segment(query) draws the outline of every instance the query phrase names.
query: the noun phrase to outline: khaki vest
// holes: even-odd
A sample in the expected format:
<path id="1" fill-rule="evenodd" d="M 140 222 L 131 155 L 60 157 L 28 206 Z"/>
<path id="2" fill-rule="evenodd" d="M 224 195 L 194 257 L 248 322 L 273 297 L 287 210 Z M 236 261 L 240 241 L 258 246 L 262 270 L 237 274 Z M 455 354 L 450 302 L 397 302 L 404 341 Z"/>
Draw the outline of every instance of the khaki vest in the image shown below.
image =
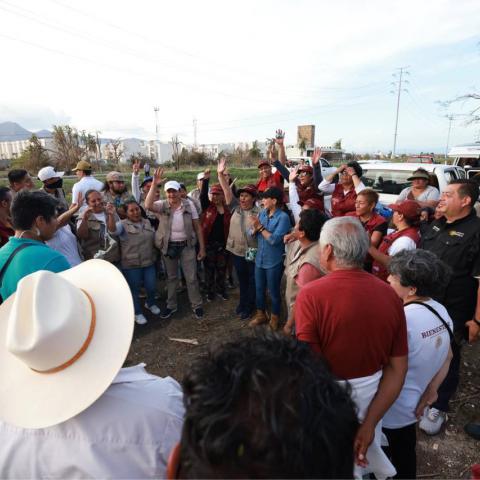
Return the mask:
<path id="1" fill-rule="evenodd" d="M 321 272 L 320 264 L 318 256 L 318 242 L 314 242 L 305 249 L 302 249 L 299 242 L 295 241 L 287 245 L 287 255 L 285 261 L 285 270 L 284 274 L 286 278 L 286 300 L 289 316 L 299 290 L 299 288 L 295 280 L 301 267 L 307 262 Z"/>
<path id="2" fill-rule="evenodd" d="M 46 193 L 56 199 L 58 203 L 58 207 L 59 207 L 62 213 L 68 210 L 69 206 L 67 201 L 65 197 L 65 194 L 62 188 L 57 188 L 55 192 L 53 193 L 48 192 L 45 188 L 43 188 L 39 190 L 45 193 Z"/>
<path id="3" fill-rule="evenodd" d="M 248 247 L 257 248 L 257 242 L 256 237 L 252 237 L 245 233 L 245 228 L 248 227 L 248 216 L 251 214 L 258 215 L 259 211 L 258 207 L 254 206 L 250 211 L 242 211 L 239 207 L 234 210 L 231 217 L 229 233 L 226 245 L 227 250 L 235 255 L 244 257 Z M 242 215 L 246 226 L 242 229 Z"/>
<path id="4" fill-rule="evenodd" d="M 159 220 L 159 225 L 155 235 L 155 245 L 163 254 L 167 254 L 169 239 L 170 239 L 173 217 L 170 206 L 167 200 L 161 200 L 160 203 L 155 203 L 155 211 L 156 215 Z M 195 231 L 193 227 L 191 204 L 188 200 L 182 199 L 184 225 L 187 238 L 186 242 L 189 247 L 192 247 L 196 245 L 197 239 Z"/>
<path id="5" fill-rule="evenodd" d="M 151 224 L 147 219 L 142 219 L 139 223 L 134 223 L 127 219 L 121 220 L 125 233 L 119 237 L 121 254 L 121 264 L 123 268 L 141 268 L 150 266 L 156 261 L 156 251 L 154 245 L 154 240 L 155 232 Z"/>
<path id="6" fill-rule="evenodd" d="M 107 228 L 105 224 L 95 218 L 90 217 L 88 220 L 88 237 L 85 239 L 81 239 L 80 242 L 85 260 L 92 259 L 99 250 L 106 250 L 107 245 L 105 237 Z M 116 246 L 102 259 L 112 262 L 117 262 L 120 258 L 120 252 L 117 242 Z"/>
<path id="7" fill-rule="evenodd" d="M 103 192 L 103 200 L 108 203 L 111 203 L 117 206 L 117 203 L 122 204 L 126 201 L 134 198 L 133 197 L 128 191 L 126 191 L 119 195 L 117 194 L 113 194 L 109 191 L 105 191 L 107 192 Z"/>

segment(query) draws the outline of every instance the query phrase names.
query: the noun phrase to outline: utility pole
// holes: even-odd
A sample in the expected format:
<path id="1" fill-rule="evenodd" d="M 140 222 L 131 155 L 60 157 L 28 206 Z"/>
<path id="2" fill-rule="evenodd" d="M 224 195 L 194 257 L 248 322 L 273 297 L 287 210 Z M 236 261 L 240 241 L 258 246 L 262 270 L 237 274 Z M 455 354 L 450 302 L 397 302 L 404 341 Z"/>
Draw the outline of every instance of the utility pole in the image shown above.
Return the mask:
<path id="1" fill-rule="evenodd" d="M 155 105 L 154 109 L 155 115 L 156 129 L 155 127 L 156 135 L 156 160 L 157 164 L 161 164 L 162 163 L 161 154 L 161 148 L 159 130 L 159 122 L 158 117 L 159 107 Z"/>
<path id="2" fill-rule="evenodd" d="M 193 118 L 193 124 L 194 142 L 194 151 L 196 151 L 198 146 L 197 139 L 197 119 L 195 118 Z"/>
<path id="3" fill-rule="evenodd" d="M 409 67 L 405 66 L 398 69 L 399 73 L 393 74 L 394 78 L 398 76 L 398 86 L 397 97 L 396 114 L 395 127 L 393 148 L 392 157 L 395 158 L 396 154 L 397 139 L 398 131 L 398 127 L 399 111 L 400 103 L 402 88 L 402 83 L 408 83 L 408 81 L 403 79 L 403 75 L 409 75 L 409 73 L 406 69 Z M 393 82 L 392 85 L 397 86 L 397 82 Z M 403 91 L 407 91 L 404 88 Z"/>
<path id="4" fill-rule="evenodd" d="M 449 126 L 448 130 L 446 146 L 445 153 L 445 159 L 447 159 L 448 152 L 449 146 L 450 136 L 452 123 L 454 119 L 454 115 L 450 114 L 451 115 L 446 115 L 446 117 L 449 121 Z"/>

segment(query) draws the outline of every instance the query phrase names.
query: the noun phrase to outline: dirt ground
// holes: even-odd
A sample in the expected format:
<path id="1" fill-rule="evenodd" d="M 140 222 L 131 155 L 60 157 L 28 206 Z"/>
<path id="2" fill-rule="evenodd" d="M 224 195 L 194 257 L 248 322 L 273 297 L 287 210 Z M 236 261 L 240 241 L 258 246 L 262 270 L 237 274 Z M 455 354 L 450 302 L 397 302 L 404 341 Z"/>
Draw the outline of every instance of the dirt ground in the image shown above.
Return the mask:
<path id="1" fill-rule="evenodd" d="M 250 329 L 233 314 L 238 298 L 238 289 L 229 290 L 230 298 L 227 302 L 217 298 L 213 303 L 205 303 L 205 316 L 203 320 L 195 319 L 190 308 L 186 292 L 179 293 L 179 310 L 171 319 L 163 320 L 153 316 L 147 310 L 148 325 L 136 326 L 134 338 L 127 362 L 127 366 L 144 362 L 148 371 L 161 376 L 171 376 L 180 381 L 191 363 L 197 357 L 206 353 L 211 346 L 251 334 Z M 464 347 L 463 354 L 463 367 L 461 383 L 456 397 L 453 401 L 446 426 L 439 435 L 431 438 L 419 431 L 417 439 L 418 478 L 470 478 L 470 466 L 480 461 L 479 442 L 472 439 L 463 432 L 464 424 L 472 420 L 480 420 L 480 344 Z M 174 341 L 180 339 L 196 340 L 198 345 Z M 163 299 L 159 299 L 160 305 L 164 305 Z"/>

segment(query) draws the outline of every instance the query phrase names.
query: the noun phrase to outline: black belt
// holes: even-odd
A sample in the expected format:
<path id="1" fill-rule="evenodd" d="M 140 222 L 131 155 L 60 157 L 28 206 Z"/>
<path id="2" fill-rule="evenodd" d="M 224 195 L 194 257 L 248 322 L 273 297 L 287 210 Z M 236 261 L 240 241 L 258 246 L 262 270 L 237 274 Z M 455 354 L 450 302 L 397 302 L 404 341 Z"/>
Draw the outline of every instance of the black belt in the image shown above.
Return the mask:
<path id="1" fill-rule="evenodd" d="M 169 245 L 176 246 L 185 246 L 187 245 L 187 241 L 169 241 Z"/>

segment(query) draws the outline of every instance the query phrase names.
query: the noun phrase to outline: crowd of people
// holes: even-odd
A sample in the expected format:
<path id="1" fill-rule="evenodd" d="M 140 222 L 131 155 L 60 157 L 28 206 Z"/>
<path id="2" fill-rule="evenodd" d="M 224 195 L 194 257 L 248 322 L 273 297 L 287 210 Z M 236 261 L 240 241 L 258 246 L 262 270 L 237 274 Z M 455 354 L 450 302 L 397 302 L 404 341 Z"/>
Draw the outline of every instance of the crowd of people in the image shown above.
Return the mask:
<path id="1" fill-rule="evenodd" d="M 340 165 L 334 173 L 322 179 L 320 150 L 316 149 L 309 163 L 290 166 L 286 157 L 283 132 L 277 131 L 266 156 L 258 165 L 258 183 L 236 186 L 224 157 L 218 159 L 215 175 L 208 169 L 198 174 L 196 188 L 189 193 L 183 183 L 167 178 L 161 168 L 141 178 L 141 164 L 134 163 L 129 190 L 122 172 L 108 172 L 104 183 L 94 178 L 91 165 L 82 159 L 74 169 L 78 178 L 69 206 L 62 184 L 63 173 L 46 166 L 36 174 L 44 186 L 38 191 L 26 170 L 11 170 L 8 176 L 10 187 L 0 187 L 0 273 L 2 357 L 5 362 L 0 398 L 1 477 L 67 477 L 70 470 L 84 476 L 205 478 L 238 476 L 343 478 L 373 473 L 378 478 L 416 478 L 416 426 L 431 436 L 439 433 L 458 385 L 462 345 L 480 336 L 480 221 L 474 209 L 480 188 L 473 180 L 453 180 L 441 193 L 429 183 L 428 171 L 417 169 L 395 204 L 381 205 L 377 191 L 364 187 L 362 166 L 355 161 Z M 204 303 L 228 301 L 234 270 L 239 292 L 235 314 L 258 332 L 255 336 L 224 345 L 192 366 L 181 386 L 171 378 L 161 379 L 147 373 L 142 365 L 120 370 L 128 350 L 134 325 L 146 324 L 145 310 L 164 319 L 176 316 L 179 290 L 185 285 L 194 317 L 204 318 Z M 166 305 L 159 305 L 159 279 L 166 280 Z M 466 425 L 467 434 L 480 439 L 480 425 Z M 42 462 L 25 461 L 37 448 Z M 42 443 L 31 428 L 46 432 Z M 61 460 L 51 453 L 60 448 L 64 454 Z M 31 403 L 28 388 L 39 398 Z M 20 441 L 23 449 L 14 455 Z"/>

